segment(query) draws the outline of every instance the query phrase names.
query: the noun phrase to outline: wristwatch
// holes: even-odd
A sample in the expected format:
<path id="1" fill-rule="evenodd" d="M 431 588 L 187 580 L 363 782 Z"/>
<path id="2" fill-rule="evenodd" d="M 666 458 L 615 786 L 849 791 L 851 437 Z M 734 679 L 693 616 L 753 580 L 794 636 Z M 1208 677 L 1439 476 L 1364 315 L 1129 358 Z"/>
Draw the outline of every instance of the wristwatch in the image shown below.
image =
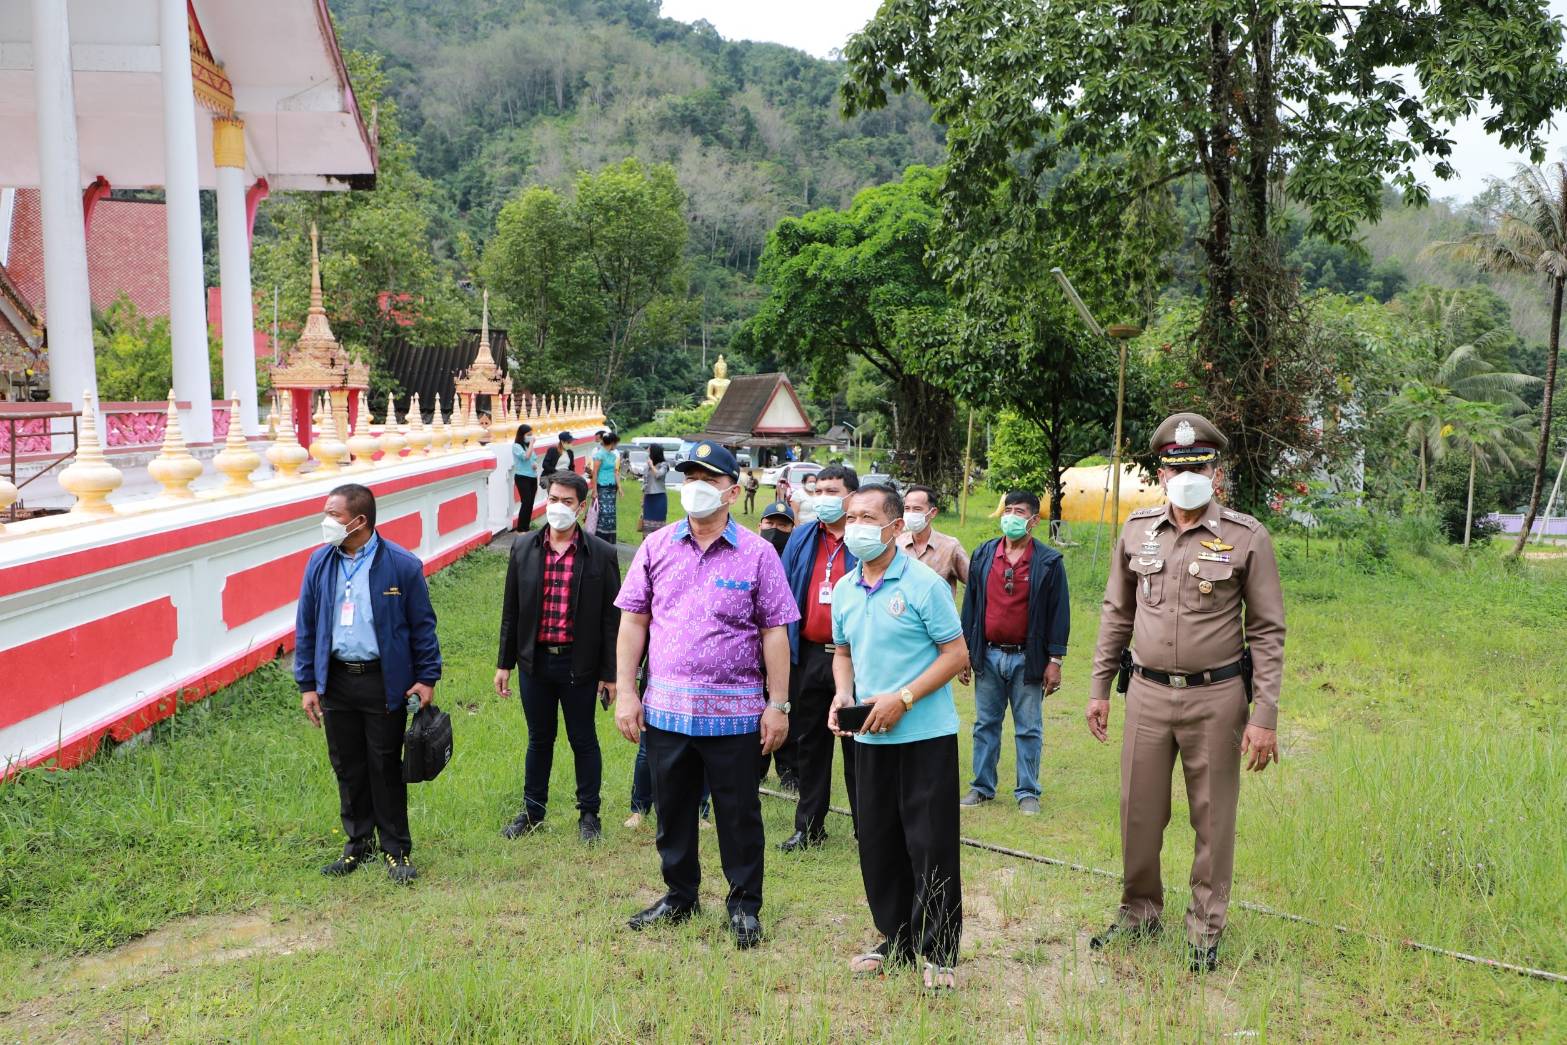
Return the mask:
<path id="1" fill-rule="evenodd" d="M 781 703 L 769 702 L 766 708 L 779 710 L 787 716 L 791 713 L 792 704 L 788 700 Z"/>
<path id="2" fill-rule="evenodd" d="M 1049 662 L 1058 666 L 1062 666 L 1064 663 L 1064 657 L 1060 656 L 1050 656 Z"/>
<path id="3" fill-rule="evenodd" d="M 904 687 L 898 692 L 906 711 L 911 709 L 915 699 L 911 691 L 908 687 Z"/>

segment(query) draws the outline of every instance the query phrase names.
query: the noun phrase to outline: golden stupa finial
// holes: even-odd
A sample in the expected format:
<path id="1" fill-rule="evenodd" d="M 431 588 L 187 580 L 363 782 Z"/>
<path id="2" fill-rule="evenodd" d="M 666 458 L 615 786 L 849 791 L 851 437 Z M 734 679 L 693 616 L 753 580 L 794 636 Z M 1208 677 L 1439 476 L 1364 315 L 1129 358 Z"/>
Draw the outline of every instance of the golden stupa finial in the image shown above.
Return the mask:
<path id="1" fill-rule="evenodd" d="M 320 310 L 324 313 L 324 300 L 321 281 L 319 254 L 319 235 L 317 225 L 312 221 L 311 230 L 311 292 L 310 311 Z"/>

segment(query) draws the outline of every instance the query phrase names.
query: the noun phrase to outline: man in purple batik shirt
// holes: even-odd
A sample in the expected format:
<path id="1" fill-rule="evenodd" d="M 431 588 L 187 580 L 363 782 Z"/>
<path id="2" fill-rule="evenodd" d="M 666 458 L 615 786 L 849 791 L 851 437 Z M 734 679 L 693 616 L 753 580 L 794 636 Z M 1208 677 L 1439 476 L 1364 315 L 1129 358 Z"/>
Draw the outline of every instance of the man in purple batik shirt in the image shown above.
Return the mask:
<path id="1" fill-rule="evenodd" d="M 789 649 L 785 627 L 800 615 L 776 551 L 765 539 L 735 524 L 728 511 L 740 493 L 738 462 L 723 444 L 703 440 L 677 468 L 685 474 L 680 496 L 687 518 L 650 535 L 636 553 L 615 603 L 622 611 L 618 642 L 616 727 L 633 743 L 644 733 L 658 809 L 657 842 L 667 891 L 655 904 L 630 919 L 631 929 L 685 921 L 699 908 L 698 811 L 704 777 L 711 791 L 723 870 L 730 886 L 725 905 L 737 946 L 745 950 L 760 942 L 764 837 L 758 791 L 762 756 L 776 750 L 788 735 Z M 646 651 L 648 670 L 646 692 L 639 698 L 635 678 Z"/>

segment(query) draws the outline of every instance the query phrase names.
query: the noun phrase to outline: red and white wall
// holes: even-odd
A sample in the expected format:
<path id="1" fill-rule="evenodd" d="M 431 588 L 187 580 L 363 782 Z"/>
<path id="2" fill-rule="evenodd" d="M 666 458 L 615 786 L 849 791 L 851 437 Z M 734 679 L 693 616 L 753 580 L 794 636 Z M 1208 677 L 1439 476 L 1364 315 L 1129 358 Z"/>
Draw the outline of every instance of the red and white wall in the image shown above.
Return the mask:
<path id="1" fill-rule="evenodd" d="M 343 482 L 362 482 L 377 494 L 379 533 L 421 556 L 430 575 L 507 528 L 516 514 L 510 442 L 431 458 L 408 459 L 228 496 L 31 531 L 21 524 L 0 535 L 0 777 L 25 765 L 73 766 L 94 753 L 105 737 L 121 741 L 292 649 L 295 607 L 305 563 L 320 543 L 319 521 L 327 491 Z"/>

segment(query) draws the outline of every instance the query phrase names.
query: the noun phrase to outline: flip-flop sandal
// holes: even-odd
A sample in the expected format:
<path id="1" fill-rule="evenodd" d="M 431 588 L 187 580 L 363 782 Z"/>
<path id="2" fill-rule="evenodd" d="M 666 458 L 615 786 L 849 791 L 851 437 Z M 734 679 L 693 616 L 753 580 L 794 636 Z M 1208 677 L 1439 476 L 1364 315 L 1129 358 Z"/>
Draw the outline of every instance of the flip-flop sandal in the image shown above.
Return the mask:
<path id="1" fill-rule="evenodd" d="M 888 960 L 886 954 L 879 950 L 873 950 L 853 957 L 850 963 L 852 973 L 857 977 L 877 977 L 882 976 Z M 875 967 L 862 967 L 862 963 L 873 963 Z"/>
<path id="2" fill-rule="evenodd" d="M 924 985 L 926 990 L 933 994 L 942 994 L 949 993 L 955 990 L 955 971 L 953 967 L 947 966 L 939 966 L 927 961 L 924 965 Z M 950 977 L 952 982 L 942 982 Z"/>

